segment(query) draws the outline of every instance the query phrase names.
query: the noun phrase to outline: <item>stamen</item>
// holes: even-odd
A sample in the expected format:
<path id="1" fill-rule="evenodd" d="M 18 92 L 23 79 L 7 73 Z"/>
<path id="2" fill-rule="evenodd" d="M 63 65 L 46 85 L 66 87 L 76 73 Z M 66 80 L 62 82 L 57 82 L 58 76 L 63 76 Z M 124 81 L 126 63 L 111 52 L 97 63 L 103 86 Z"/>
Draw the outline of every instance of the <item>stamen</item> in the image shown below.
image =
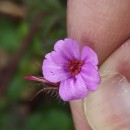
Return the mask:
<path id="1" fill-rule="evenodd" d="M 83 66 L 83 61 L 75 59 L 73 61 L 72 59 L 69 63 L 69 67 L 68 68 L 71 73 L 71 75 L 72 77 L 78 74 L 81 70 L 82 64 Z"/>

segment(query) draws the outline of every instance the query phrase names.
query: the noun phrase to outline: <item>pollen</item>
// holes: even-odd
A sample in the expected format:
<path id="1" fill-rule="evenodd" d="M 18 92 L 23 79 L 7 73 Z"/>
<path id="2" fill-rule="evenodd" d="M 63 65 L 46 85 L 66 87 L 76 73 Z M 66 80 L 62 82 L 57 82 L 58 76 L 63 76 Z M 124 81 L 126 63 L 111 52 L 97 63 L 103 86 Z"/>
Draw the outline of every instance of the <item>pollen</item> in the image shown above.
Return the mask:
<path id="1" fill-rule="evenodd" d="M 73 61 L 72 59 L 69 63 L 69 67 L 68 68 L 71 73 L 71 75 L 72 77 L 78 74 L 81 70 L 82 64 L 83 66 L 83 61 L 75 59 Z"/>

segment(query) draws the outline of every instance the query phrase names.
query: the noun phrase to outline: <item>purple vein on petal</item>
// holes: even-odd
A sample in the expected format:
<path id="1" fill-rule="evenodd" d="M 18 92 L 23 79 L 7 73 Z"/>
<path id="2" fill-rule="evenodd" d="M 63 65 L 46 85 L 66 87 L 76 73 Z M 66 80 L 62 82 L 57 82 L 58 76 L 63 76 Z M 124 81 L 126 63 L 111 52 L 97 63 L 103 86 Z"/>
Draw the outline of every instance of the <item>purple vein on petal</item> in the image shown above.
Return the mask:
<path id="1" fill-rule="evenodd" d="M 75 59 L 79 59 L 80 57 L 80 52 L 78 43 L 74 40 L 69 38 L 66 38 L 64 41 L 62 40 L 57 41 L 55 45 L 54 46 L 54 50 L 56 51 L 51 52 L 51 56 L 53 60 L 56 64 L 62 65 L 68 63 L 69 60 Z"/>
<path id="2" fill-rule="evenodd" d="M 59 91 L 60 97 L 65 101 L 75 100 L 85 98 L 87 95 L 88 91 L 84 81 L 79 73 L 78 76 L 77 74 L 74 78 L 70 78 L 61 82 L 60 84 Z"/>
<path id="3" fill-rule="evenodd" d="M 86 46 L 84 46 L 82 50 L 81 57 L 82 60 L 86 63 L 91 63 L 93 65 L 97 65 L 98 63 L 98 58 L 96 54 L 90 47 Z"/>
<path id="4" fill-rule="evenodd" d="M 90 64 L 85 64 L 82 68 L 81 72 L 80 72 L 83 79 L 85 83 L 87 88 L 91 91 L 93 91 L 97 90 L 99 83 L 100 85 L 100 79 L 101 81 L 99 73 L 95 67 Z"/>
<path id="5" fill-rule="evenodd" d="M 43 74 L 45 78 L 46 79 L 51 82 L 55 82 L 53 83 L 58 82 L 59 82 L 66 79 L 70 77 L 70 73 L 66 70 L 67 69 L 62 66 L 58 66 L 60 65 L 55 64 L 47 59 L 46 58 L 43 62 L 42 69 Z"/>

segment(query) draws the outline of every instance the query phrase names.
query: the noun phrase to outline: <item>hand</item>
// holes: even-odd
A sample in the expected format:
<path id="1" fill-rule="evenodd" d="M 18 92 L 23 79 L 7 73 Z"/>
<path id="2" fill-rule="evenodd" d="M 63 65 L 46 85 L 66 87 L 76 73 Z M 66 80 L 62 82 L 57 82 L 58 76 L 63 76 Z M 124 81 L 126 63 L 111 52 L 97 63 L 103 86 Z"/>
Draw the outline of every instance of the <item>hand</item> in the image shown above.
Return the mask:
<path id="1" fill-rule="evenodd" d="M 130 129 L 130 84 L 127 82 L 130 81 L 130 40 L 128 40 L 130 36 L 130 0 L 98 0 L 100 1 L 94 0 L 68 0 L 67 15 L 67 22 L 68 36 L 77 40 L 81 45 L 86 44 L 94 49 L 98 55 L 99 58 L 100 72 L 102 76 L 102 82 L 97 91 L 93 93 L 90 93 L 88 97 L 83 100 L 79 100 L 70 102 L 73 117 L 76 130 L 91 130 L 92 127 L 95 130 L 126 130 Z M 106 76 L 103 76 L 104 72 Z M 123 42 L 128 41 L 125 43 Z M 91 127 L 90 129 L 89 124 Z"/>

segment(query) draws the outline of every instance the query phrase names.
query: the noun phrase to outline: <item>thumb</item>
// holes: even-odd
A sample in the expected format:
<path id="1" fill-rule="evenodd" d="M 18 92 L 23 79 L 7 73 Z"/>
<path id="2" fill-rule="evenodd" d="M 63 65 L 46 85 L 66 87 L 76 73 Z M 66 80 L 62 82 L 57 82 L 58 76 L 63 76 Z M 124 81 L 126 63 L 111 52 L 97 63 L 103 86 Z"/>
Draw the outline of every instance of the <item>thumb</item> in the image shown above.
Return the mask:
<path id="1" fill-rule="evenodd" d="M 129 54 L 130 48 L 130 40 L 129 40 L 121 46 L 118 50 L 107 59 L 105 63 L 101 66 L 100 71 L 102 78 L 102 82 L 97 91 L 91 94 L 86 98 L 84 100 L 84 107 L 85 115 L 93 130 L 129 130 L 130 128 L 130 82 L 129 84 L 130 78 L 130 52 Z"/>

